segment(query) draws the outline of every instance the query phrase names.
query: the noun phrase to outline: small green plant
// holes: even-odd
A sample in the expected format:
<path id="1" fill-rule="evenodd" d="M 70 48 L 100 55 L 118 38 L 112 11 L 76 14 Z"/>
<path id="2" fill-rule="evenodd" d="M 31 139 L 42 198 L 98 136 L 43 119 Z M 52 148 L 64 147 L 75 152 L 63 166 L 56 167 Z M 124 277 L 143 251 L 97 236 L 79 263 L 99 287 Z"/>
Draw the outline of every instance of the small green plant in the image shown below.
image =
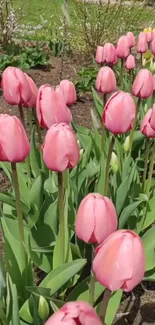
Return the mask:
<path id="1" fill-rule="evenodd" d="M 96 66 L 94 66 L 90 67 L 82 68 L 77 74 L 77 79 L 75 80 L 75 84 L 77 91 L 81 92 L 90 91 L 91 91 L 92 87 L 93 86 L 94 86 L 98 69 Z"/>

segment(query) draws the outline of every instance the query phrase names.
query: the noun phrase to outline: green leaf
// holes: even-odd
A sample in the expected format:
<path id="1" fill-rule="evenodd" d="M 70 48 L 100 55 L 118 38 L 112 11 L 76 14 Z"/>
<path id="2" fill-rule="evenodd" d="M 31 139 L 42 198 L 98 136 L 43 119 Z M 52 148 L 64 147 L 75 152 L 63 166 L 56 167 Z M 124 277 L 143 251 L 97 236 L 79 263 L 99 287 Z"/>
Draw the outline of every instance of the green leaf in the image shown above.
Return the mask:
<path id="1" fill-rule="evenodd" d="M 142 230 L 143 230 L 149 227 L 155 220 L 155 196 L 153 196 L 151 200 L 148 203 L 148 207 L 146 216 L 143 226 Z"/>
<path id="2" fill-rule="evenodd" d="M 15 285 L 12 281 L 10 276 L 8 273 L 7 278 L 7 314 L 8 314 L 7 318 L 10 322 L 11 320 L 11 325 L 20 325 L 19 310 L 18 299 L 18 295 L 17 290 Z"/>
<path id="3" fill-rule="evenodd" d="M 105 157 L 104 152 L 101 156 L 100 165 L 100 174 L 99 172 L 98 182 L 96 186 L 96 192 L 101 193 L 99 194 L 104 195 L 105 178 L 106 162 L 106 161 Z"/>
<path id="4" fill-rule="evenodd" d="M 43 201 L 43 197 L 44 181 L 44 175 L 43 173 L 39 175 L 34 182 L 31 188 L 30 193 L 30 205 L 32 206 L 34 205 L 37 210 L 38 211 L 39 211 L 42 205 Z"/>
<path id="5" fill-rule="evenodd" d="M 120 185 L 117 190 L 116 195 L 116 210 L 118 215 L 120 214 L 123 208 L 125 201 L 126 200 L 129 189 L 128 187 L 129 185 L 129 179 L 127 175 Z"/>
<path id="6" fill-rule="evenodd" d="M 5 203 L 11 206 L 16 209 L 16 201 L 14 196 L 9 193 L 6 193 L 0 192 L 0 201 L 3 203 Z M 21 201 L 22 207 L 22 211 L 26 214 L 28 213 L 29 209 L 27 205 L 26 205 L 22 202 Z"/>
<path id="7" fill-rule="evenodd" d="M 100 119 L 100 121 L 103 113 L 103 102 L 97 93 L 94 88 L 92 88 L 92 92 L 93 98 L 97 112 Z"/>
<path id="8" fill-rule="evenodd" d="M 6 290 L 6 276 L 4 264 L 2 259 L 0 256 L 0 301 L 2 300 Z"/>
<path id="9" fill-rule="evenodd" d="M 148 230 L 147 230 L 145 234 L 142 236 L 143 246 L 144 244 L 145 258 L 145 270 L 147 271 L 153 269 L 155 266 L 155 226 L 153 226 Z"/>
<path id="10" fill-rule="evenodd" d="M 36 146 L 35 133 L 35 125 L 32 130 L 31 137 L 31 144 L 30 161 L 31 167 L 34 178 L 37 178 L 35 177 L 39 176 L 41 168 L 41 163 L 40 154 L 41 154 L 37 148 Z"/>
<path id="11" fill-rule="evenodd" d="M 119 227 L 120 229 L 124 227 L 125 227 L 126 223 L 127 223 L 128 219 L 136 209 L 143 201 L 144 200 L 140 200 L 135 202 L 134 202 L 130 204 L 126 207 L 125 207 L 120 216 L 119 221 Z"/>
<path id="12" fill-rule="evenodd" d="M 88 277 L 82 281 L 77 285 L 75 287 L 71 292 L 66 299 L 66 302 L 71 301 L 81 300 L 84 301 L 88 302 L 89 300 L 89 291 L 90 277 Z M 103 292 L 105 290 L 104 287 L 97 282 L 95 284 L 94 301 L 96 301 L 100 296 Z"/>
<path id="13" fill-rule="evenodd" d="M 154 268 L 146 272 L 145 273 L 144 279 L 142 280 L 147 281 L 151 281 L 155 282 L 155 266 Z"/>
<path id="14" fill-rule="evenodd" d="M 109 301 L 106 313 L 105 320 L 105 324 L 107 325 L 111 325 L 117 312 L 118 308 L 120 304 L 121 299 L 123 294 L 123 291 L 122 290 L 118 290 L 118 291 L 114 293 L 110 299 L 110 301 Z"/>

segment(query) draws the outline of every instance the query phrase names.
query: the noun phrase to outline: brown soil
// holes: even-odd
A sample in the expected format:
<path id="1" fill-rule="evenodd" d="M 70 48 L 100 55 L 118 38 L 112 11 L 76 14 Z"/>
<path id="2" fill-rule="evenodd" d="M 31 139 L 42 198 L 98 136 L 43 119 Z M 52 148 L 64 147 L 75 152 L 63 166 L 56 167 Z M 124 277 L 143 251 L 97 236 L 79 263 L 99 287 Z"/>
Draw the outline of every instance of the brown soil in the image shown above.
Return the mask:
<path id="1" fill-rule="evenodd" d="M 133 298 L 131 295 L 124 299 L 118 312 L 117 316 L 115 320 L 115 325 L 155 325 L 155 291 L 153 290 L 146 291 L 146 290 L 135 291 Z M 43 84 L 48 83 L 52 85 L 57 85 L 59 82 L 60 59 L 56 58 L 51 58 L 51 67 L 49 71 L 45 70 L 32 70 L 32 69 L 28 71 L 29 75 L 33 78 L 39 88 Z M 71 109 L 74 121 L 79 124 L 84 126 L 91 127 L 91 119 L 90 110 L 93 105 L 92 98 L 90 94 L 84 94 Z M 74 79 L 76 71 L 80 69 L 85 63 L 85 59 L 82 63 L 81 57 L 77 58 L 70 58 L 65 61 L 63 73 L 63 79 Z M 17 107 L 12 107 L 6 104 L 1 94 L 0 95 L 0 113 L 8 113 L 12 115 L 18 115 L 18 111 Z M 3 172 L 0 172 L 0 191 L 5 191 L 9 188 L 9 183 Z M 2 243 L 0 238 L 0 255 L 2 251 Z M 151 285 L 151 289 L 155 289 Z"/>

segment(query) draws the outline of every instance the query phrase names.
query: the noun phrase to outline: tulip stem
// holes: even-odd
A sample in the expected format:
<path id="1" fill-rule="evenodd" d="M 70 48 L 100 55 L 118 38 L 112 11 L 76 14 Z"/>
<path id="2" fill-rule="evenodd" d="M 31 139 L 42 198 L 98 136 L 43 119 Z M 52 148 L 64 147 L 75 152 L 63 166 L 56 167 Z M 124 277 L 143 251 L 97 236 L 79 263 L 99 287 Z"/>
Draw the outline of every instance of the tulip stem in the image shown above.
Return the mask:
<path id="1" fill-rule="evenodd" d="M 27 109 L 27 121 L 29 125 L 30 133 L 32 129 L 32 121 L 31 110 L 29 109 Z"/>
<path id="2" fill-rule="evenodd" d="M 20 116 L 20 118 L 24 128 L 26 130 L 25 120 L 24 117 L 24 113 L 23 108 L 21 104 L 18 105 Z"/>
<path id="3" fill-rule="evenodd" d="M 105 106 L 107 101 L 107 94 L 104 93 L 103 96 L 103 106 Z"/>
<path id="4" fill-rule="evenodd" d="M 19 238 L 21 250 L 22 272 L 26 274 L 27 262 L 27 257 L 25 247 L 24 231 L 23 218 L 22 209 L 21 204 L 19 187 L 18 176 L 16 165 L 16 163 L 11 163 L 12 173 L 13 186 L 14 188 L 16 201 L 16 205 L 18 221 Z"/>
<path id="5" fill-rule="evenodd" d="M 111 141 L 109 148 L 107 159 L 106 167 L 105 176 L 105 182 L 104 195 L 108 195 L 109 189 L 109 173 L 111 158 L 113 149 L 115 142 L 115 138 L 116 137 L 112 136 Z"/>
<path id="6" fill-rule="evenodd" d="M 61 245 L 60 245 L 62 249 L 62 264 L 66 263 L 65 262 L 65 228 L 64 211 L 64 189 L 63 178 L 63 174 L 60 172 L 58 172 L 58 196 L 59 214 L 59 228 L 61 241 Z"/>
<path id="7" fill-rule="evenodd" d="M 91 270 L 90 280 L 89 291 L 89 302 L 92 307 L 94 305 L 94 301 L 95 285 L 96 279 L 94 274 L 92 270 L 92 267 Z M 92 247 L 92 259 L 91 263 L 93 264 L 94 254 L 95 256 L 94 251 L 94 247 Z"/>
<path id="8" fill-rule="evenodd" d="M 129 137 L 129 149 L 130 153 L 132 151 L 132 147 L 134 138 L 134 134 L 136 127 L 137 118 L 138 114 L 141 104 L 141 98 L 138 98 L 138 100 L 136 110 L 136 114 L 132 129 L 131 130 Z"/>
<path id="9" fill-rule="evenodd" d="M 143 68 L 143 53 L 141 53 L 140 56 L 140 67 Z"/>
<path id="10" fill-rule="evenodd" d="M 42 138 L 41 131 L 38 119 L 36 114 L 36 110 L 33 108 L 32 107 L 32 111 L 35 121 L 36 127 L 38 135 L 38 139 L 40 147 L 42 146 Z"/>
<path id="11" fill-rule="evenodd" d="M 146 194 L 149 200 L 149 195 L 151 184 L 152 177 L 154 164 L 155 158 L 155 139 L 154 142 L 152 149 L 152 154 L 151 156 L 149 169 L 148 178 L 146 188 Z"/>
<path id="12" fill-rule="evenodd" d="M 111 297 L 111 291 L 108 289 L 106 289 L 104 294 L 103 299 L 101 303 L 100 314 L 101 319 L 103 323 L 104 325 L 105 323 L 105 318 L 108 305 L 109 301 Z"/>
<path id="13" fill-rule="evenodd" d="M 122 57 L 121 62 L 121 66 L 120 75 L 121 85 L 121 89 L 123 89 L 123 81 L 124 67 L 124 60 Z"/>
<path id="14" fill-rule="evenodd" d="M 146 147 L 145 151 L 144 164 L 143 180 L 142 187 L 142 191 L 146 190 L 145 189 L 146 178 L 148 165 L 149 153 L 149 146 L 150 142 L 148 137 L 146 140 Z"/>

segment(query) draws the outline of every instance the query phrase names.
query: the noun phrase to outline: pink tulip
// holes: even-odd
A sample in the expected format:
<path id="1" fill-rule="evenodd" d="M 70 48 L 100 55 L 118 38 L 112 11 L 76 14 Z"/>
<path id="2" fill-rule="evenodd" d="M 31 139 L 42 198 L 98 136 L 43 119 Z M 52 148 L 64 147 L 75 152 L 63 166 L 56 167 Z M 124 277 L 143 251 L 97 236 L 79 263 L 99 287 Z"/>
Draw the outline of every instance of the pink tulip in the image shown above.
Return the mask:
<path id="1" fill-rule="evenodd" d="M 103 58 L 103 53 L 104 49 L 103 46 L 97 46 L 96 55 L 95 59 L 98 64 L 100 64 L 104 63 Z"/>
<path id="2" fill-rule="evenodd" d="M 61 124 L 56 124 L 50 127 L 45 137 L 43 148 L 43 158 L 45 162 L 45 163 L 50 170 L 61 172 L 67 169 L 68 168 L 72 168 L 76 166 L 79 160 L 79 146 L 78 146 L 76 138 L 70 126 L 64 123 L 59 123 Z"/>
<path id="3" fill-rule="evenodd" d="M 129 131 L 132 127 L 135 119 L 136 113 L 136 108 L 135 103 L 131 95 L 128 93 L 121 91 L 115 93 L 110 97 L 105 106 L 104 109 L 102 117 L 102 121 L 108 130 L 114 134 L 122 134 Z"/>
<path id="4" fill-rule="evenodd" d="M 110 64 L 115 64 L 117 60 L 116 50 L 113 44 L 109 43 L 106 43 L 103 48 L 103 55 L 102 59 L 104 63 L 108 64 L 112 65 Z"/>
<path id="5" fill-rule="evenodd" d="M 154 103 L 152 110 L 149 122 L 150 124 L 150 126 L 153 130 L 155 133 L 155 105 Z"/>
<path id="6" fill-rule="evenodd" d="M 135 46 L 135 37 L 133 33 L 132 32 L 128 32 L 126 36 L 127 36 L 129 45 L 131 47 Z"/>
<path id="7" fill-rule="evenodd" d="M 149 97 L 152 96 L 153 90 L 153 79 L 152 74 L 149 70 L 145 69 L 141 69 L 136 76 L 132 87 L 132 91 L 133 95 L 139 98 L 140 98 L 144 99 Z"/>
<path id="8" fill-rule="evenodd" d="M 154 40 L 155 36 L 155 29 L 153 29 L 152 34 L 152 40 Z"/>
<path id="9" fill-rule="evenodd" d="M 36 102 L 37 98 L 38 88 L 37 89 L 36 85 L 31 77 L 30 77 L 25 73 L 24 73 L 26 77 L 30 87 L 31 91 L 31 97 L 29 101 L 25 104 L 23 105 L 24 107 L 35 108 L 36 106 Z"/>
<path id="10" fill-rule="evenodd" d="M 140 126 L 141 133 L 150 138 L 155 138 L 155 129 L 154 131 L 150 124 L 150 122 L 152 114 L 152 108 L 151 110 L 150 108 L 144 117 L 141 124 L 141 128 Z M 153 123 L 155 122 L 153 117 Z M 155 118 L 155 113 L 154 116 Z"/>
<path id="11" fill-rule="evenodd" d="M 99 244 L 109 236 L 113 232 L 117 229 L 117 216 L 115 208 L 111 200 L 107 197 L 105 197 L 97 193 L 90 193 L 83 199 L 79 206 L 76 218 L 76 222 L 75 226 L 76 234 L 80 239 L 87 243 L 95 243 Z"/>
<path id="12" fill-rule="evenodd" d="M 116 90 L 116 79 L 115 75 L 113 71 L 110 67 L 102 67 L 99 71 L 97 76 L 96 83 L 96 89 L 100 92 L 106 94 L 108 94 Z"/>
<path id="13" fill-rule="evenodd" d="M 117 43 L 116 49 L 116 53 L 117 57 L 123 59 L 127 57 L 128 55 L 129 57 L 130 52 L 130 48 L 127 36 L 124 35 L 120 37 Z"/>
<path id="14" fill-rule="evenodd" d="M 4 97 L 8 104 L 13 105 L 21 105 L 26 103 L 30 100 L 31 96 L 31 91 L 28 80 L 21 69 L 13 67 L 7 67 L 2 74 L 2 81 L 1 85 L 3 90 L 3 93 Z"/>
<path id="15" fill-rule="evenodd" d="M 146 37 L 146 33 L 142 32 L 139 34 L 137 45 L 137 52 L 140 53 L 145 53 L 148 49 L 148 45 Z"/>
<path id="16" fill-rule="evenodd" d="M 153 91 L 155 91 L 155 74 L 151 77 L 153 77 Z"/>
<path id="17" fill-rule="evenodd" d="M 152 37 L 152 32 L 146 32 L 146 39 L 149 44 L 151 42 L 153 38 Z"/>
<path id="18" fill-rule="evenodd" d="M 110 290 L 115 291 L 121 288 L 122 289 L 127 292 L 131 291 L 134 287 L 142 281 L 144 275 L 145 269 L 145 265 L 144 250 L 141 238 L 134 232 L 130 230 L 118 230 L 110 235 L 96 250 L 96 255 L 93 262 L 93 270 L 95 274 L 97 281 L 104 286 Z"/>
<path id="19" fill-rule="evenodd" d="M 59 93 L 54 90 L 54 88 L 50 87 L 51 86 L 47 84 L 40 87 L 38 92 L 36 108 L 38 120 L 41 126 L 48 129 L 48 128 L 54 124 L 59 123 L 65 123 L 69 124 L 70 123 L 72 118 L 71 113 L 67 106 L 66 105 L 64 97 L 62 93 Z"/>
<path id="20" fill-rule="evenodd" d="M 155 38 L 154 38 L 151 43 L 151 50 L 154 56 L 155 54 Z"/>
<path id="21" fill-rule="evenodd" d="M 27 156 L 29 155 L 30 151 L 30 145 L 25 131 L 22 124 L 19 119 L 15 116 L 11 116 L 6 114 L 0 114 L 0 149 L 1 147 L 0 154 L 0 161 L 15 163 L 24 161 Z"/>
<path id="22" fill-rule="evenodd" d="M 60 85 L 56 87 L 56 92 L 58 92 L 58 93 L 62 91 L 65 101 L 66 105 L 70 106 L 75 103 L 77 99 L 75 87 L 73 83 L 71 81 L 67 80 L 62 80 L 60 83 Z"/>
<path id="23" fill-rule="evenodd" d="M 126 60 L 125 65 L 126 69 L 131 70 L 135 69 L 136 63 L 135 64 L 135 59 L 133 55 L 129 55 Z"/>
<path id="24" fill-rule="evenodd" d="M 69 302 L 64 305 L 57 311 L 46 321 L 45 325 L 102 325 L 102 323 L 100 319 L 93 308 L 86 302 L 80 301 L 76 301 L 72 302 Z"/>

